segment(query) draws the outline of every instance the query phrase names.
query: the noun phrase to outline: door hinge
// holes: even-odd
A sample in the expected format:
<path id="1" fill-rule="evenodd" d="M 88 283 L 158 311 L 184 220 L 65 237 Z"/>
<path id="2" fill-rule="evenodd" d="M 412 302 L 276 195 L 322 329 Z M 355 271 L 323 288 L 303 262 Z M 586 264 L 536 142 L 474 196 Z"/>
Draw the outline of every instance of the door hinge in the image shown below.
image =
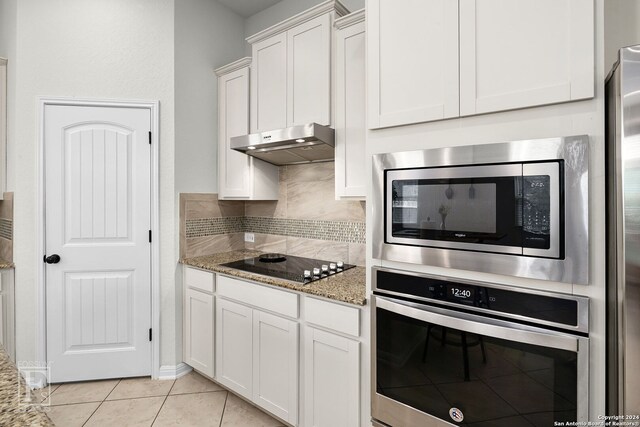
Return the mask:
<path id="1" fill-rule="evenodd" d="M 149 144 L 152 144 L 152 133 L 150 130 L 148 133 L 148 140 Z"/>
<path id="2" fill-rule="evenodd" d="M 149 242 L 152 242 L 152 232 L 153 231 L 149 230 Z"/>
<path id="3" fill-rule="evenodd" d="M 152 341 L 152 328 L 149 328 L 149 341 Z"/>

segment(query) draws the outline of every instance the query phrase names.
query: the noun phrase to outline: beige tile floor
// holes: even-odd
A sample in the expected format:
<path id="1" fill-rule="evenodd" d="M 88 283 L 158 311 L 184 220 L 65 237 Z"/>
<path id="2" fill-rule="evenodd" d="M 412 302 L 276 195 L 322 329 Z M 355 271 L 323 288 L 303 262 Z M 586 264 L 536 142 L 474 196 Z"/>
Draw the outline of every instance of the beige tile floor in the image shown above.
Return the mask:
<path id="1" fill-rule="evenodd" d="M 48 401 L 51 406 L 47 414 L 58 427 L 103 426 L 116 426 L 120 427 L 137 426 L 203 426 L 226 427 L 269 427 L 284 426 L 281 422 L 275 419 L 195 372 L 192 372 L 174 381 L 161 381 L 142 378 L 97 381 L 52 385 Z"/>

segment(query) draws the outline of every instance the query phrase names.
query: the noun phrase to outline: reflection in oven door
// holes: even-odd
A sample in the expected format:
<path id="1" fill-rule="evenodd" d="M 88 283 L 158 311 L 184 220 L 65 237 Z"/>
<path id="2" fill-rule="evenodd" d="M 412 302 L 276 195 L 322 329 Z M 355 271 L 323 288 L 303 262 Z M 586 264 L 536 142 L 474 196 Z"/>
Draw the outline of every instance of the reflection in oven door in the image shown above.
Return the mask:
<path id="1" fill-rule="evenodd" d="M 555 421 L 574 421 L 587 418 L 587 405 L 579 391 L 579 386 L 586 377 L 588 352 L 578 353 L 578 341 L 589 339 L 520 325 L 511 330 L 507 327 L 510 322 L 493 320 L 488 324 L 483 324 L 481 316 L 463 314 L 464 320 L 450 310 L 375 296 L 375 340 L 373 417 L 386 424 L 399 427 L 424 425 L 435 418 L 457 425 L 480 426 L 553 426 Z"/>

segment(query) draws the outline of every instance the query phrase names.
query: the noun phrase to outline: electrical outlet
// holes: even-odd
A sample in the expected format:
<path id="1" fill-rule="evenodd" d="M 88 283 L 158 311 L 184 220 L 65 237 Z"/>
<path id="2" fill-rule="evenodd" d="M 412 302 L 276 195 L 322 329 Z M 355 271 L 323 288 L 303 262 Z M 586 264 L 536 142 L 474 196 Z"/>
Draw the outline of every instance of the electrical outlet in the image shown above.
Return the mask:
<path id="1" fill-rule="evenodd" d="M 254 233 L 244 233 L 244 241 L 247 242 L 254 243 L 255 241 L 255 237 Z"/>

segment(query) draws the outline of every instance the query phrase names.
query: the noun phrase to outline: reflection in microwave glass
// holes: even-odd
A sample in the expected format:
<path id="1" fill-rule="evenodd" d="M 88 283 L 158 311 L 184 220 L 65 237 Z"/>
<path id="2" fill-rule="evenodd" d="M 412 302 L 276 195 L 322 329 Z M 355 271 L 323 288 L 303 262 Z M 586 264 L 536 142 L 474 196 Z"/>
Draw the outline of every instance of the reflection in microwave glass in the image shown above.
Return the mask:
<path id="1" fill-rule="evenodd" d="M 485 183 L 443 184 L 430 181 L 402 180 L 395 180 L 393 184 L 392 217 L 393 224 L 402 224 L 410 228 L 415 228 L 423 230 L 446 230 L 496 234 L 497 201 L 496 183 Z"/>

